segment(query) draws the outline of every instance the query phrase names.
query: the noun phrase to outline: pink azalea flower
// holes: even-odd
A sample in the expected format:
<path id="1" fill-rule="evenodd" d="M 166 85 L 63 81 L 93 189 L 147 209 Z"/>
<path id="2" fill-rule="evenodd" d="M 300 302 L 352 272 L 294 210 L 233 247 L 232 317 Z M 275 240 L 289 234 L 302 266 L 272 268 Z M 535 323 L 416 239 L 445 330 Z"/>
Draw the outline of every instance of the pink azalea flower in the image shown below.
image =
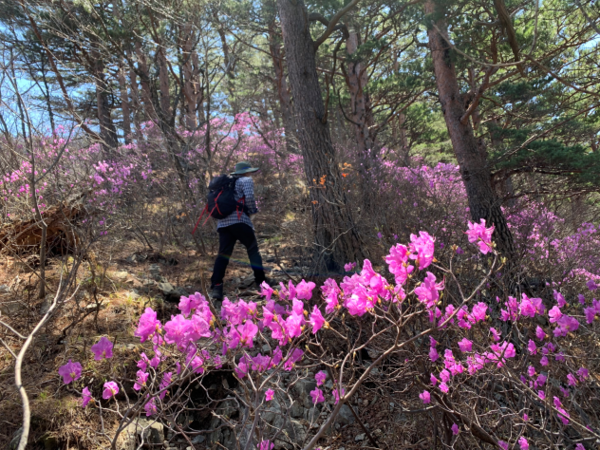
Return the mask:
<path id="1" fill-rule="evenodd" d="M 397 244 L 390 248 L 390 254 L 385 257 L 385 261 L 389 266 L 389 270 L 395 277 L 396 284 L 403 285 L 414 268 L 413 266 L 408 264 L 409 251 L 405 245 Z"/>
<path id="2" fill-rule="evenodd" d="M 499 440 L 497 444 L 498 444 L 498 446 L 504 450 L 508 450 L 509 446 L 510 445 L 506 442 L 501 440 Z"/>
<path id="3" fill-rule="evenodd" d="M 165 323 L 164 327 L 165 333 L 164 337 L 165 341 L 169 344 L 175 344 L 181 349 L 183 349 L 188 340 L 186 335 L 187 335 L 190 323 L 183 315 L 179 314 L 176 316 L 171 316 L 171 320 Z"/>
<path id="4" fill-rule="evenodd" d="M 481 253 L 486 254 L 492 250 L 492 235 L 494 230 L 494 226 L 486 229 L 486 224 L 485 219 L 481 219 L 479 224 L 468 222 L 468 231 L 466 232 L 468 239 L 470 243 L 476 243 L 480 249 Z"/>
<path id="5" fill-rule="evenodd" d="M 73 381 L 77 380 L 81 377 L 82 367 L 80 363 L 78 362 L 73 363 L 71 359 L 69 359 L 68 363 L 67 363 L 59 368 L 58 373 L 60 375 L 63 377 L 63 384 L 69 384 Z"/>
<path id="6" fill-rule="evenodd" d="M 537 378 L 535 382 L 536 386 L 539 387 L 543 386 L 546 382 L 547 381 L 547 377 L 543 374 L 540 374 Z"/>
<path id="7" fill-rule="evenodd" d="M 430 272 L 427 272 L 427 275 L 422 284 L 417 287 L 414 291 L 420 301 L 425 304 L 428 309 L 434 307 L 439 298 L 439 294 L 438 291 L 444 290 L 444 282 L 435 283 L 436 279 L 435 275 Z"/>
<path id="8" fill-rule="evenodd" d="M 435 387 L 439 381 L 433 374 L 434 373 L 430 374 L 430 380 L 433 386 Z"/>
<path id="9" fill-rule="evenodd" d="M 312 312 L 310 316 L 310 323 L 312 326 L 312 333 L 314 334 L 319 331 L 326 322 L 317 306 L 315 304 Z"/>
<path id="10" fill-rule="evenodd" d="M 91 350 L 95 356 L 95 360 L 101 360 L 104 358 L 110 359 L 113 355 L 112 348 L 113 350 L 113 343 L 107 338 L 103 336 L 95 345 L 91 346 Z"/>
<path id="11" fill-rule="evenodd" d="M 426 390 L 419 394 L 419 397 L 425 405 L 431 402 L 430 393 Z"/>
<path id="12" fill-rule="evenodd" d="M 486 314 L 488 307 L 485 303 L 481 302 L 478 302 L 477 304 L 473 306 L 471 314 L 469 317 L 469 320 L 474 323 L 485 320 Z"/>
<path id="13" fill-rule="evenodd" d="M 545 392 L 541 390 L 539 390 L 538 393 L 538 395 L 541 400 L 545 400 L 546 396 L 545 397 Z"/>
<path id="14" fill-rule="evenodd" d="M 183 315 L 188 316 L 191 312 L 193 310 L 197 308 L 201 305 L 206 302 L 205 296 L 197 292 L 189 297 L 182 296 L 179 303 L 178 307 Z"/>
<path id="15" fill-rule="evenodd" d="M 82 406 L 84 409 L 93 398 L 90 391 L 89 391 L 88 387 L 84 387 L 84 388 L 82 391 Z"/>
<path id="16" fill-rule="evenodd" d="M 147 417 L 153 416 L 153 415 L 157 413 L 157 408 L 154 396 L 144 405 L 144 409 Z"/>
<path id="17" fill-rule="evenodd" d="M 142 389 L 143 385 L 144 387 L 150 375 L 142 370 L 138 370 L 136 374 L 137 378 L 134 384 L 134 390 L 138 391 Z"/>
<path id="18" fill-rule="evenodd" d="M 254 357 L 251 357 L 252 362 L 251 369 L 258 372 L 263 372 L 267 370 L 271 367 L 271 358 L 268 356 L 259 354 Z"/>
<path id="19" fill-rule="evenodd" d="M 470 352 L 472 349 L 472 341 L 468 340 L 467 338 L 463 338 L 462 340 L 458 342 L 459 350 L 460 348 L 461 352 Z"/>
<path id="20" fill-rule="evenodd" d="M 323 385 L 327 377 L 327 375 L 325 371 L 320 371 L 315 375 L 315 379 L 317 383 L 317 386 L 319 386 Z"/>
<path id="21" fill-rule="evenodd" d="M 455 423 L 454 423 L 451 428 L 453 435 L 458 435 L 459 433 L 459 428 L 457 424 Z"/>
<path id="22" fill-rule="evenodd" d="M 558 326 L 554 329 L 553 334 L 554 332 L 555 337 L 565 336 L 572 331 L 576 331 L 579 327 L 579 322 L 573 317 L 567 315 L 563 315 L 556 323 Z"/>
<path id="23" fill-rule="evenodd" d="M 134 333 L 134 336 L 140 337 L 141 342 L 144 342 L 157 331 L 160 329 L 161 323 L 157 318 L 157 314 L 151 307 L 147 307 L 144 312 L 140 317 L 139 323 L 137 328 Z"/>
<path id="24" fill-rule="evenodd" d="M 597 288 L 598 290 L 598 285 L 596 284 L 594 280 L 590 280 L 586 282 L 586 285 L 590 291 L 595 291 Z"/>
<path id="25" fill-rule="evenodd" d="M 549 363 L 547 356 L 543 356 L 540 360 L 540 364 L 543 366 L 547 366 Z"/>
<path id="26" fill-rule="evenodd" d="M 495 327 L 490 327 L 490 334 L 492 335 L 492 339 L 495 343 L 496 342 L 500 341 L 501 337 L 501 333 L 494 328 Z"/>
<path id="27" fill-rule="evenodd" d="M 438 358 L 439 360 L 439 355 L 436 348 L 434 347 L 430 347 L 429 356 L 432 362 L 435 362 Z"/>
<path id="28" fill-rule="evenodd" d="M 327 279 L 321 289 L 327 305 L 325 310 L 328 315 L 333 312 L 338 304 L 340 291 L 336 281 L 332 279 Z"/>
<path id="29" fill-rule="evenodd" d="M 525 437 L 521 437 L 518 439 L 518 443 L 519 445 L 521 450 L 529 450 L 529 444 L 526 438 Z"/>
<path id="30" fill-rule="evenodd" d="M 266 297 L 266 302 L 270 302 L 272 295 L 274 291 L 264 280 L 260 285 L 261 289 L 261 295 Z"/>
<path id="31" fill-rule="evenodd" d="M 566 301 L 563 295 L 559 292 L 555 290 L 553 292 L 553 296 L 554 298 L 557 302 L 558 307 L 561 308 L 565 306 L 566 305 Z"/>
<path id="32" fill-rule="evenodd" d="M 253 340 L 258 332 L 258 327 L 251 320 L 247 320 L 242 326 L 238 326 L 237 329 L 240 335 L 240 341 L 243 347 L 253 348 Z"/>
<path id="33" fill-rule="evenodd" d="M 302 331 L 302 326 L 304 322 L 303 316 L 293 313 L 286 318 L 285 324 L 285 331 L 288 338 L 292 339 L 301 335 Z"/>
<path id="34" fill-rule="evenodd" d="M 576 444 L 575 449 L 576 450 L 585 450 L 585 448 L 581 443 L 577 443 L 579 444 Z"/>
<path id="35" fill-rule="evenodd" d="M 171 383 L 172 379 L 172 372 L 167 372 L 163 375 L 163 379 L 161 381 L 160 386 L 159 386 L 161 391 L 162 391 L 159 396 L 162 401 L 165 397 L 167 393 L 167 389 Z"/>
<path id="36" fill-rule="evenodd" d="M 273 400 L 274 396 L 274 391 L 272 389 L 268 389 L 265 394 L 265 399 L 266 401 L 270 401 Z"/>
<path id="37" fill-rule="evenodd" d="M 580 380 L 583 382 L 585 380 L 589 377 L 589 372 L 586 368 L 582 367 L 581 367 L 577 372 L 578 375 Z"/>
<path id="38" fill-rule="evenodd" d="M 301 360 L 304 353 L 301 349 L 297 348 L 296 348 L 291 351 L 291 353 L 288 358 L 285 362 L 283 367 L 287 371 L 291 371 L 294 366 L 295 363 Z"/>
<path id="39" fill-rule="evenodd" d="M 109 381 L 104 383 L 104 389 L 102 397 L 106 400 L 111 398 L 119 393 L 119 388 L 116 382 L 112 381 Z"/>
<path id="40" fill-rule="evenodd" d="M 524 414 L 523 415 L 523 419 L 524 421 L 528 421 L 529 419 L 528 415 L 526 413 Z"/>
<path id="41" fill-rule="evenodd" d="M 274 444 L 271 441 L 267 440 L 262 440 L 259 446 L 259 450 L 271 450 L 274 448 Z"/>
<path id="42" fill-rule="evenodd" d="M 344 265 L 344 268 L 345 272 L 350 272 L 356 267 L 356 263 L 354 262 L 350 263 L 348 263 Z"/>
<path id="43" fill-rule="evenodd" d="M 581 305 L 584 305 L 586 301 L 585 298 L 586 297 L 582 294 L 578 294 L 578 300 Z"/>
<path id="44" fill-rule="evenodd" d="M 441 380 L 444 382 L 448 382 L 449 381 L 451 376 L 449 371 L 445 369 L 441 371 L 439 375 Z"/>
<path id="45" fill-rule="evenodd" d="M 528 343 L 528 350 L 532 356 L 537 354 L 537 347 L 534 341 L 530 339 Z"/>
<path id="46" fill-rule="evenodd" d="M 410 251 L 418 255 L 410 255 L 409 258 L 416 260 L 420 270 L 422 270 L 429 266 L 433 261 L 434 257 L 434 245 L 435 239 L 426 232 L 420 230 L 419 237 L 413 234 L 410 235 L 411 243 L 409 246 Z"/>
<path id="47" fill-rule="evenodd" d="M 340 392 L 339 388 L 337 388 L 333 390 L 333 395 L 335 400 L 334 404 L 338 404 L 340 399 L 340 393 L 341 391 L 341 396 L 344 396 L 345 394 L 345 390 L 343 387 Z"/>
<path id="48" fill-rule="evenodd" d="M 574 375 L 570 373 L 567 376 L 568 384 L 571 386 L 575 386 L 579 383 L 578 382 Z"/>
<path id="49" fill-rule="evenodd" d="M 354 316 L 358 315 L 360 317 L 366 313 L 369 308 L 369 303 L 367 294 L 366 290 L 363 289 L 358 291 L 359 293 L 352 294 L 350 297 L 345 300 L 344 305 L 347 308 L 350 315 Z"/>
<path id="50" fill-rule="evenodd" d="M 536 336 L 538 340 L 542 340 L 546 338 L 547 336 L 547 335 L 542 328 L 538 325 L 536 328 Z"/>
<path id="51" fill-rule="evenodd" d="M 445 393 L 448 393 L 449 389 L 447 383 L 443 382 L 439 385 L 440 390 Z"/>
<path id="52" fill-rule="evenodd" d="M 534 367 L 533 366 L 529 366 L 527 372 L 530 377 L 532 377 L 534 376 L 536 372 Z"/>
<path id="53" fill-rule="evenodd" d="M 562 312 L 558 306 L 554 306 L 549 312 L 548 314 L 550 318 L 550 320 L 549 318 L 550 323 L 555 323 L 563 316 Z"/>
<path id="54" fill-rule="evenodd" d="M 313 400 L 313 404 L 317 404 L 325 401 L 324 394 L 323 396 L 323 391 L 318 388 L 313 389 L 315 390 L 310 391 L 310 394 Z"/>
<path id="55" fill-rule="evenodd" d="M 303 300 L 310 300 L 312 297 L 312 291 L 316 286 L 314 282 L 307 282 L 303 279 L 296 287 L 296 298 Z"/>

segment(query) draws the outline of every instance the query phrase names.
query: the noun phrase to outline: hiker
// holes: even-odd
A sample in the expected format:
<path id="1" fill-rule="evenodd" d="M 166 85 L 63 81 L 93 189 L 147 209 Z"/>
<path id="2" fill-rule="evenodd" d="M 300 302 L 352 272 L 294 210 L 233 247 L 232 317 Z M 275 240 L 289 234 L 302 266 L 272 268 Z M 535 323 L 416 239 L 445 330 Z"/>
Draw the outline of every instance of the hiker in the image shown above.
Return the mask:
<path id="1" fill-rule="evenodd" d="M 250 216 L 258 212 L 255 201 L 254 192 L 254 184 L 251 176 L 259 170 L 247 162 L 240 162 L 235 165 L 235 171 L 230 174 L 235 178 L 235 200 L 244 206 L 238 209 L 226 217 L 218 220 L 217 230 L 219 234 L 219 252 L 216 259 L 211 280 L 211 298 L 220 301 L 223 297 L 223 281 L 228 263 L 235 245 L 238 240 L 246 247 L 251 266 L 254 272 L 256 286 L 259 287 L 262 282 L 266 280 L 265 274 L 252 221 Z"/>

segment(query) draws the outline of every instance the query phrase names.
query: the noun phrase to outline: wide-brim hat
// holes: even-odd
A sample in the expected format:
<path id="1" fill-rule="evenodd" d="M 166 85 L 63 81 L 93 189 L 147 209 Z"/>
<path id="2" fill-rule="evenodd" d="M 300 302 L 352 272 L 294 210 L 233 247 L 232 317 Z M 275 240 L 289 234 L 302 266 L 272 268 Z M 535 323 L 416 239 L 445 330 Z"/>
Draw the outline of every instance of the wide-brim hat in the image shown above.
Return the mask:
<path id="1" fill-rule="evenodd" d="M 248 173 L 252 173 L 257 171 L 260 169 L 258 168 L 252 167 L 252 166 L 249 162 L 243 161 L 244 162 L 240 162 L 235 165 L 235 171 L 230 173 L 232 174 L 230 175 L 240 175 Z"/>

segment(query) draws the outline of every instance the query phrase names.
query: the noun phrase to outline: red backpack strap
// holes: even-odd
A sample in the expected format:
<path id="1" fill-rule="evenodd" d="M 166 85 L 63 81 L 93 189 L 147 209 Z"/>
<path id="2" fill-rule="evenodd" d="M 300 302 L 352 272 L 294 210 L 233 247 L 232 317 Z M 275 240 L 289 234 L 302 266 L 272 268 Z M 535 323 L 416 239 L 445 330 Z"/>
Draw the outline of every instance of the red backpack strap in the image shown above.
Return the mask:
<path id="1" fill-rule="evenodd" d="M 197 229 L 204 214 L 204 213 L 208 211 L 208 205 L 205 205 L 204 209 L 203 209 L 201 214 L 192 232 L 192 236 L 194 234 Z"/>
<path id="2" fill-rule="evenodd" d="M 237 217 L 239 221 L 244 211 L 245 201 L 245 196 L 238 200 L 238 203 L 242 202 L 242 207 L 240 211 L 239 207 L 239 203 L 237 206 L 236 204 Z"/>

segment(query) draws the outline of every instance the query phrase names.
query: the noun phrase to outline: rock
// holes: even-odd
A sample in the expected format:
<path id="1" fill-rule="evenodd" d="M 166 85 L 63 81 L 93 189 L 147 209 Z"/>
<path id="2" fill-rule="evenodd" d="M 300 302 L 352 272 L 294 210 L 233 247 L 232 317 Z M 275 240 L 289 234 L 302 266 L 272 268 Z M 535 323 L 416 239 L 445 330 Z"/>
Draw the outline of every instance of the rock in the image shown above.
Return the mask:
<path id="1" fill-rule="evenodd" d="M 178 303 L 181 296 L 185 296 L 186 293 L 180 288 L 175 288 L 171 283 L 166 282 L 162 283 L 159 283 L 157 287 L 162 292 L 164 296 L 166 301 L 171 302 Z"/>
<path id="2" fill-rule="evenodd" d="M 291 411 L 291 416 L 294 418 L 300 418 L 304 416 L 304 409 L 297 400 L 292 404 Z"/>
<path id="3" fill-rule="evenodd" d="M 127 295 L 129 296 L 127 297 L 133 300 L 136 300 L 140 298 L 141 296 L 137 290 L 133 289 L 134 290 L 129 291 Z"/>
<path id="4" fill-rule="evenodd" d="M 161 270 L 162 272 L 160 265 L 158 264 L 150 264 L 148 268 L 149 273 L 151 278 L 158 282 L 162 281 Z"/>
<path id="5" fill-rule="evenodd" d="M 303 425 L 298 421 L 293 419 L 286 422 L 283 428 L 282 433 L 286 436 L 285 440 L 276 439 L 274 442 L 274 446 L 275 450 L 285 449 L 290 450 L 294 448 L 292 443 L 299 447 L 303 447 L 302 443 L 303 444 L 307 437 L 307 433 Z"/>
<path id="6" fill-rule="evenodd" d="M 355 418 L 349 406 L 345 404 L 340 408 L 340 410 L 336 419 L 336 422 L 342 425 L 347 425 L 351 424 L 355 422 Z"/>
<path id="7" fill-rule="evenodd" d="M 5 294 L 10 293 L 10 287 L 7 285 L 0 285 L 0 294 Z"/>
<path id="8" fill-rule="evenodd" d="M 160 423 L 146 419 L 140 418 L 129 424 L 120 434 L 117 447 L 118 450 L 133 450 L 137 449 L 142 440 L 151 446 L 162 445 L 164 438 L 164 426 Z"/>
<path id="9" fill-rule="evenodd" d="M 129 276 L 128 272 L 124 271 L 121 271 L 114 273 L 114 275 L 113 275 L 117 280 L 121 282 L 125 282 Z"/>
<path id="10" fill-rule="evenodd" d="M 5 301 L 0 301 L 0 312 L 9 316 L 15 315 L 16 314 L 23 309 L 23 304 L 17 300 Z"/>
<path id="11" fill-rule="evenodd" d="M 364 440 L 366 436 L 365 433 L 364 433 L 357 435 L 355 438 L 355 442 L 359 442 Z"/>
<path id="12" fill-rule="evenodd" d="M 203 435 L 199 435 L 195 437 L 194 437 L 191 442 L 194 444 L 199 444 L 203 443 L 206 439 L 207 438 Z"/>

